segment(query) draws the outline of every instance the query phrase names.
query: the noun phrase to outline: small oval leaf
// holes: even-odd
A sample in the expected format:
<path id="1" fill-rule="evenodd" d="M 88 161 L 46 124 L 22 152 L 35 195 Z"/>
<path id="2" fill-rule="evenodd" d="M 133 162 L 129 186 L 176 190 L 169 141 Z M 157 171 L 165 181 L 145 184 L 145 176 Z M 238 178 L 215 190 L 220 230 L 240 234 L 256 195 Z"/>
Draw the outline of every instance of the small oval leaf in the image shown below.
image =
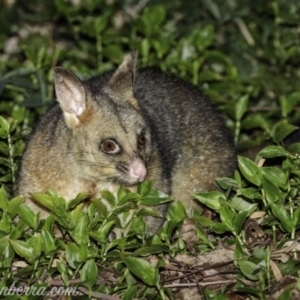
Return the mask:
<path id="1" fill-rule="evenodd" d="M 247 158 L 246 157 L 238 156 L 238 162 L 239 168 L 242 174 L 247 180 L 255 185 L 259 186 L 261 183 L 261 171 L 260 169 L 254 162 Z"/>
<path id="2" fill-rule="evenodd" d="M 131 272 L 146 284 L 150 286 L 156 286 L 159 280 L 159 277 L 157 271 L 150 263 L 145 260 L 140 258 L 128 257 L 124 257 L 123 260 L 130 272 Z"/>

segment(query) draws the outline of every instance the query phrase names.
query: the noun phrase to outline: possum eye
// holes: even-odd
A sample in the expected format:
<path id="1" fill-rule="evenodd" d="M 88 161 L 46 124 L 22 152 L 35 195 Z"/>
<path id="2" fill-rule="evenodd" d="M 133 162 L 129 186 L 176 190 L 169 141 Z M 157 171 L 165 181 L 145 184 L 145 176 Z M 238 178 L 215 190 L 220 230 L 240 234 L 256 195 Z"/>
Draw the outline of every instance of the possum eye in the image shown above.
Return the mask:
<path id="1" fill-rule="evenodd" d="M 119 152 L 120 151 L 120 147 L 115 141 L 111 140 L 106 140 L 101 143 L 101 148 L 103 152 L 110 154 L 115 154 Z"/>
<path id="2" fill-rule="evenodd" d="M 144 146 L 146 143 L 146 138 L 145 134 L 141 133 L 138 137 L 138 142 L 139 146 Z"/>

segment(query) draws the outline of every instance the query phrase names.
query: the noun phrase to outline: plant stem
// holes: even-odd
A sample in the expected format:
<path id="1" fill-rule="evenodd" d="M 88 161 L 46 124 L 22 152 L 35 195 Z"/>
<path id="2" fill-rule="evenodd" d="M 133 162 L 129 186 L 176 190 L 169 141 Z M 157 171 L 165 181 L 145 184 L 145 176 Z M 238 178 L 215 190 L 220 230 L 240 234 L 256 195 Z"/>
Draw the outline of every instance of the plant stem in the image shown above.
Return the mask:
<path id="1" fill-rule="evenodd" d="M 240 133 L 240 126 L 241 124 L 239 120 L 237 120 L 235 126 L 234 142 L 236 146 L 238 143 L 238 141 Z"/>
<path id="2" fill-rule="evenodd" d="M 7 138 L 8 142 L 9 154 L 9 158 L 10 166 L 12 177 L 12 183 L 15 183 L 15 170 L 13 158 L 13 153 L 11 137 L 10 133 L 8 132 Z"/>

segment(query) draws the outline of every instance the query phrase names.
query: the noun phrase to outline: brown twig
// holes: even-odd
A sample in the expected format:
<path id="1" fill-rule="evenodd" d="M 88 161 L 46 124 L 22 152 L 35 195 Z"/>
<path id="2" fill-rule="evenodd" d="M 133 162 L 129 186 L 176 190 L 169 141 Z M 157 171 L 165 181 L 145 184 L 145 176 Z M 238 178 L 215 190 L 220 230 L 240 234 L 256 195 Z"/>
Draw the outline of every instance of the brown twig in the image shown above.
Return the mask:
<path id="1" fill-rule="evenodd" d="M 179 283 L 164 285 L 164 288 L 172 288 L 181 287 L 179 288 L 188 287 L 200 286 L 202 287 L 212 285 L 224 285 L 236 282 L 236 280 L 234 279 L 230 280 L 224 280 L 218 281 L 206 282 L 188 283 Z"/>
<path id="2" fill-rule="evenodd" d="M 96 292 L 91 292 L 87 289 L 83 287 L 78 287 L 78 290 L 84 294 L 98 299 L 111 300 L 122 300 L 119 298 L 114 296 L 108 295 L 102 293 Z"/>

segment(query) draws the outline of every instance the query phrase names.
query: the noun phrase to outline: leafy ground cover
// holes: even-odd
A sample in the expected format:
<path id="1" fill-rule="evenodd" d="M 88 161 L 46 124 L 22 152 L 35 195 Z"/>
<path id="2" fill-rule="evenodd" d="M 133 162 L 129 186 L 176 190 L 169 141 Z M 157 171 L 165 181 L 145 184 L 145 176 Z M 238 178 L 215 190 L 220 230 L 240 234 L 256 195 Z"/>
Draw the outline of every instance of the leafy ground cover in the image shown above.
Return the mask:
<path id="1" fill-rule="evenodd" d="M 299 299 L 299 163 L 300 144 L 297 128 L 299 123 L 300 83 L 299 59 L 300 55 L 299 34 L 300 3 L 296 0 L 244 1 L 231 0 L 171 1 L 106 1 L 102 0 L 84 1 L 5 1 L 0 3 L 0 180 L 2 187 L 0 193 L 0 245 L 1 299 L 41 299 L 40 295 L 22 292 L 5 295 L 5 287 L 23 288 L 28 287 L 50 292 L 51 288 L 76 287 L 76 298 L 129 299 L 140 298 L 146 299 L 242 299 Z M 259 146 L 258 156 L 247 153 L 253 160 L 240 155 L 234 178 L 217 179 L 223 191 L 196 193 L 195 198 L 215 212 L 218 222 L 207 219 L 196 211 L 188 219 L 182 204 L 170 204 L 165 226 L 154 236 L 147 234 L 142 216 L 153 213 L 151 205 L 172 200 L 166 195 L 152 190 L 149 182 L 142 184 L 136 194 L 121 188 L 117 198 L 107 192 L 102 192 L 102 200 L 109 204 L 110 210 L 95 199 L 86 212 L 82 212 L 84 193 L 67 204 L 52 191 L 34 196 L 53 212 L 50 218 L 42 220 L 23 205 L 21 196 L 12 199 L 12 189 L 26 138 L 40 115 L 53 103 L 53 67 L 58 65 L 68 68 L 83 78 L 111 69 L 120 63 L 124 54 L 133 49 L 139 50 L 139 66 L 154 66 L 178 76 L 197 85 L 216 102 L 221 111 L 240 151 Z M 111 239 L 110 231 L 115 227 L 121 229 L 117 238 Z M 129 210 L 133 210 L 133 217 L 127 222 Z M 147 209 L 141 209 L 140 204 L 148 205 Z M 16 223 L 12 221 L 18 214 L 19 219 Z"/>

